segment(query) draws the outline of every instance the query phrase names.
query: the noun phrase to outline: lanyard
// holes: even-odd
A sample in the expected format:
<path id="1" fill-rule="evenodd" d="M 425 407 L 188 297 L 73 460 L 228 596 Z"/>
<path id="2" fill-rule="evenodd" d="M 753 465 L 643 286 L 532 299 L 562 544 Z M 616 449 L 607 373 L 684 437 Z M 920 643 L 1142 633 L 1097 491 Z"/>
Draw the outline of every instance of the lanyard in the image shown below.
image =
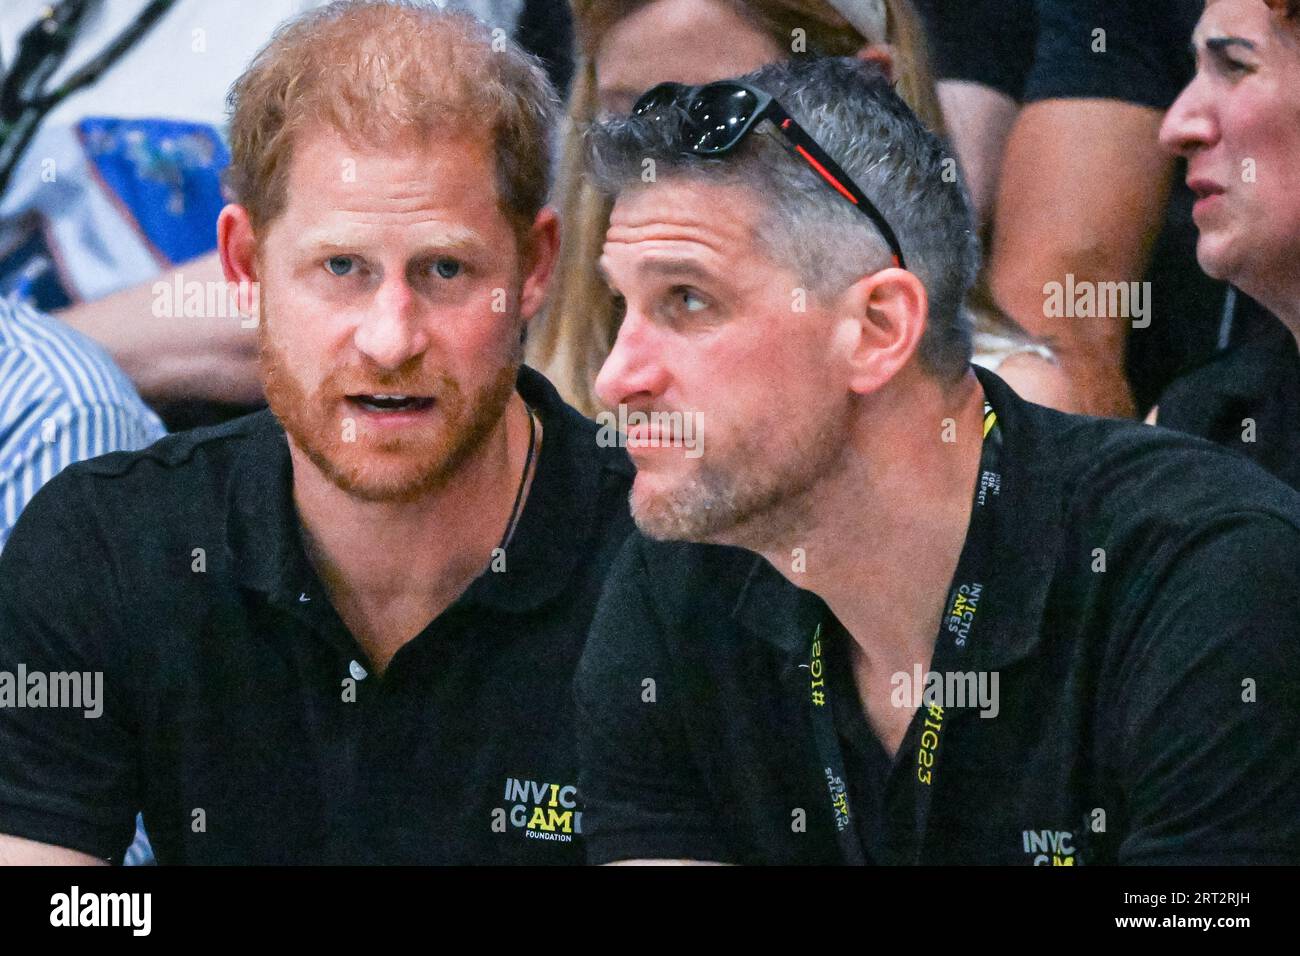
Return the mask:
<path id="1" fill-rule="evenodd" d="M 984 575 L 989 570 L 993 519 L 1001 482 L 1000 464 L 1002 436 L 995 411 L 985 401 L 980 468 L 968 532 L 936 640 L 932 670 L 942 674 L 939 662 L 968 649 L 985 587 Z M 826 781 L 837 839 L 845 863 L 858 866 L 868 862 L 849 804 L 844 760 L 832 711 L 822 624 L 817 624 L 810 646 L 810 701 L 814 740 Z M 915 801 L 915 854 L 912 862 L 919 862 L 927 828 L 945 724 L 944 706 L 924 700 L 915 702 L 924 714 L 918 731 L 914 719 L 899 750 L 914 753 L 915 770 L 909 779 Z M 852 682 L 840 681 L 837 687 L 850 687 Z"/>

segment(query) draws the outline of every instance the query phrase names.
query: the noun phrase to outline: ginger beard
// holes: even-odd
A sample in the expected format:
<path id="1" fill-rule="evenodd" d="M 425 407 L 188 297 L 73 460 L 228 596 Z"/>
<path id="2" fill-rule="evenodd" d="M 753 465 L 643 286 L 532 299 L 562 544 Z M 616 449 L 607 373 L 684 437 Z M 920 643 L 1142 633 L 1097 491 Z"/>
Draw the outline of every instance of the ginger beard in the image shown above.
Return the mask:
<path id="1" fill-rule="evenodd" d="M 270 332 L 272 314 L 263 289 L 258 329 L 261 378 L 268 405 L 294 443 L 332 484 L 348 494 L 365 501 L 407 504 L 441 488 L 482 446 L 502 418 L 517 381 L 523 348 L 516 348 L 506 365 L 485 385 L 467 397 L 459 382 L 445 374 L 366 373 L 358 370 L 334 369 L 313 393 L 290 371 L 291 366 Z M 429 395 L 436 399 L 429 423 L 387 435 L 370 432 L 350 413 L 345 396 L 362 393 Z M 348 418 L 353 418 L 354 441 L 345 440 Z"/>
<path id="2" fill-rule="evenodd" d="M 673 480 L 652 482 L 649 469 L 634 482 L 629 501 L 633 518 L 639 530 L 650 538 L 734 545 L 757 551 L 770 549 L 808 530 L 817 484 L 842 472 L 848 462 L 844 438 L 847 419 L 824 412 L 809 416 L 807 426 L 794 427 L 778 413 L 736 429 L 732 441 L 710 434 L 710 450 L 698 459 L 673 463 Z M 665 476 L 658 466 L 652 465 L 656 478 Z"/>

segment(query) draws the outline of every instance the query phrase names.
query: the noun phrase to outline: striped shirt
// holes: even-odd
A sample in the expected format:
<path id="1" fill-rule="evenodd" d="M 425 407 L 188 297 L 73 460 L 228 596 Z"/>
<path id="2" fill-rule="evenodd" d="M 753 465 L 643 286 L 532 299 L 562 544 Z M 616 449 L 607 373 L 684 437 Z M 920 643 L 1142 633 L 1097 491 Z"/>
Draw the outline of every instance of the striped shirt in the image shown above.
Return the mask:
<path id="1" fill-rule="evenodd" d="M 0 299 L 0 551 L 25 505 L 46 482 L 71 463 L 115 451 L 141 449 L 166 434 L 162 422 L 143 402 L 129 380 L 99 345 L 56 318 L 35 311 L 17 301 Z"/>

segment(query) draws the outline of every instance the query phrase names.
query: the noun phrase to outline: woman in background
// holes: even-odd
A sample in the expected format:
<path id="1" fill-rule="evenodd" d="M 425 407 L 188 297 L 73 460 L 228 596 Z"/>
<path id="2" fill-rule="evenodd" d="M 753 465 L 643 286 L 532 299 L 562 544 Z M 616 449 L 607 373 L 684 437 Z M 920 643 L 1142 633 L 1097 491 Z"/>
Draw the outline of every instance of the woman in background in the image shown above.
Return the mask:
<path id="1" fill-rule="evenodd" d="M 1207 274 L 1231 283 L 1269 310 L 1280 321 L 1257 330 L 1253 337 L 1221 352 L 1168 387 L 1149 422 L 1199 435 L 1240 452 L 1300 489 L 1300 218 L 1300 4 L 1297 0 L 1209 0 L 1195 32 L 1197 74 L 1169 110 L 1160 133 L 1165 148 L 1187 159 L 1187 184 L 1199 198 L 1192 215 L 1199 231 L 1196 257 Z"/>
<path id="2" fill-rule="evenodd" d="M 618 322 L 609 292 L 596 270 L 609 220 L 610 204 L 587 183 L 582 131 L 594 120 L 629 113 L 639 94 L 663 81 L 699 84 L 740 75 L 782 58 L 809 56 L 857 56 L 875 63 L 892 76 L 903 99 L 929 127 L 944 136 L 945 126 L 928 60 L 921 22 L 907 0 L 572 0 L 579 57 L 570 101 L 559 185 L 563 240 L 546 316 L 529 337 L 529 363 L 547 375 L 567 400 L 591 416 L 602 408 L 591 387 L 617 336 Z M 976 361 L 994 369 L 1025 397 L 1058 407 L 1070 405 L 1064 381 L 1049 352 L 996 312 L 989 297 L 977 289 L 969 301 L 974 319 Z"/>

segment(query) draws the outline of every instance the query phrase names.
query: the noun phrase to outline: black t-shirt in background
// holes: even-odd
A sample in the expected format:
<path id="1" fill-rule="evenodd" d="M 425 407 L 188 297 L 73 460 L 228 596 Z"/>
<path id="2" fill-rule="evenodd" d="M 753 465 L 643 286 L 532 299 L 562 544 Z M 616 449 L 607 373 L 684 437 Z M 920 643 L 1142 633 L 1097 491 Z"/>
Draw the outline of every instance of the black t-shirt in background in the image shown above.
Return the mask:
<path id="1" fill-rule="evenodd" d="M 1204 5 L 1198 0 L 919 0 L 940 78 L 980 82 L 1026 103 L 1052 99 L 1096 98 L 1116 100 L 1164 112 L 1195 74 L 1190 39 Z M 1140 411 L 1145 412 L 1180 372 L 1203 361 L 1219 347 L 1219 334 L 1228 286 L 1205 275 L 1196 261 L 1197 230 L 1190 216 L 1194 197 L 1185 185 L 1185 163 L 1175 163 L 1174 183 L 1144 281 L 1151 281 L 1151 326 L 1128 331 L 1126 369 Z M 1237 306 L 1237 328 L 1245 329 L 1255 321 L 1266 321 L 1253 303 L 1242 297 Z M 1104 31 L 1104 52 L 1093 47 L 1103 36 L 1094 31 Z"/>
<path id="2" fill-rule="evenodd" d="M 1036 29 L 1036 12 L 1034 0 L 914 0 L 914 4 L 924 23 L 929 44 L 933 71 L 937 79 L 973 82 L 992 88 L 1018 102 L 1023 99 L 1025 85 L 1032 63 Z"/>
<path id="3" fill-rule="evenodd" d="M 1266 321 L 1258 321 L 1241 340 L 1177 379 L 1160 398 L 1158 420 L 1161 426 L 1198 435 L 1245 455 L 1295 488 L 1300 489 L 1300 355 L 1294 335 L 1279 321 L 1269 315 Z"/>

